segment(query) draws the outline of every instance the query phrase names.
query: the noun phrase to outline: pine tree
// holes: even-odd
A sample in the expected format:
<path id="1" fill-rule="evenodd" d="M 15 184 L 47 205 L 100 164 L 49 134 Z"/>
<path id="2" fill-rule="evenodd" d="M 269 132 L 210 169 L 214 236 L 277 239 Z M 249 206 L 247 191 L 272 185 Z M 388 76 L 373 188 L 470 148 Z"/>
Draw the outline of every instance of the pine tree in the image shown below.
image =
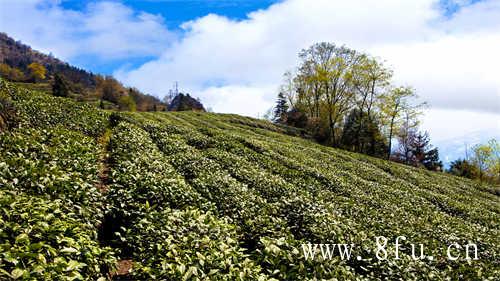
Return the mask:
<path id="1" fill-rule="evenodd" d="M 277 98 L 276 106 L 274 112 L 274 118 L 273 118 L 276 123 L 284 123 L 286 120 L 286 114 L 288 111 L 288 106 L 287 101 L 285 96 L 281 91 L 278 95 L 278 100 Z"/>
<path id="2" fill-rule="evenodd" d="M 346 119 L 342 133 L 341 144 L 345 149 L 378 157 L 385 157 L 388 149 L 386 142 L 380 130 L 380 126 L 376 118 L 368 118 L 368 114 L 366 112 L 360 113 L 359 109 L 353 109 Z"/>
<path id="3" fill-rule="evenodd" d="M 59 75 L 61 74 L 56 73 L 54 77 L 54 82 L 52 86 L 53 95 L 56 96 L 62 97 L 66 97 L 69 96 L 69 88 L 67 83 L 63 76 Z"/>
<path id="4" fill-rule="evenodd" d="M 398 156 L 401 162 L 418 167 L 424 167 L 429 170 L 437 171 L 442 170 L 442 163 L 439 159 L 439 153 L 437 148 L 433 148 L 430 142 L 429 136 L 427 132 L 423 133 L 410 130 L 408 135 L 403 138 L 402 136 L 399 137 L 400 147 Z"/>

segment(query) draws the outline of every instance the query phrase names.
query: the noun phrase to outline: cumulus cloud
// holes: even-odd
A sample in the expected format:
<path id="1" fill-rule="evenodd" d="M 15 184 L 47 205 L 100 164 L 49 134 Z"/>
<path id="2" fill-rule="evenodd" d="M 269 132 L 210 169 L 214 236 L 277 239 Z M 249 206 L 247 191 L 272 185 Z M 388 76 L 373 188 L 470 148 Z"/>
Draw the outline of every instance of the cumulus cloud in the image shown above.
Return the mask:
<path id="1" fill-rule="evenodd" d="M 500 113 L 500 82 L 497 69 L 500 62 L 500 56 L 496 53 L 500 42 L 500 34 L 467 34 L 459 36 L 448 35 L 438 39 L 419 43 L 382 46 L 374 49 L 376 53 L 385 58 L 390 62 L 395 70 L 395 79 L 398 83 L 413 85 L 422 99 L 428 101 L 433 108 L 481 111 Z"/>
<path id="2" fill-rule="evenodd" d="M 500 1 L 493 0 L 476 3 L 465 1 L 453 1 L 460 9 L 452 17 L 445 16 L 440 0 L 405 1 L 387 0 L 373 1 L 289 0 L 273 5 L 267 9 L 249 13 L 248 19 L 237 21 L 213 14 L 183 24 L 184 37 L 165 50 L 160 58 L 135 69 L 117 71 L 116 75 L 131 84 L 158 95 L 165 94 L 170 84 L 160 83 L 167 72 L 172 80 L 178 80 L 188 90 L 197 92 L 218 111 L 224 103 L 213 96 L 224 96 L 223 100 L 233 104 L 249 92 L 262 92 L 259 96 L 264 97 L 253 115 L 271 106 L 283 71 L 297 66 L 297 52 L 315 42 L 328 41 L 365 51 L 382 58 L 395 68 L 395 82 L 414 86 L 420 95 L 435 108 L 462 109 L 479 111 L 500 112 L 500 82 L 495 76 L 500 57 L 494 49 L 500 45 L 500 35 L 497 31 L 500 23 Z M 274 84 L 274 92 L 268 89 Z M 240 113 L 235 107 L 234 112 Z"/>
<path id="3" fill-rule="evenodd" d="M 16 0 L 0 0 L 0 30 L 19 40 L 29 43 L 34 49 L 52 53 L 61 58 L 67 60 L 73 57 L 89 55 L 105 60 L 139 57 L 158 56 L 175 38 L 175 34 L 166 29 L 163 18 L 160 16 L 142 12 L 137 12 L 119 2 L 89 2 L 83 11 L 75 11 L 62 8 L 59 1 L 35 0 L 20 1 Z"/>

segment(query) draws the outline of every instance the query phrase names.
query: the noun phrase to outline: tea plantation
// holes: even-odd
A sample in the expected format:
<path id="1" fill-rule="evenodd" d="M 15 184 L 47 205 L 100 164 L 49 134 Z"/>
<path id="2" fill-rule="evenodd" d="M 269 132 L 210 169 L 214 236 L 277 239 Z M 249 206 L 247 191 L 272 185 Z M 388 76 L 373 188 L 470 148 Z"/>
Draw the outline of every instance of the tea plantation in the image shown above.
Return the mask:
<path id="1" fill-rule="evenodd" d="M 323 146 L 295 136 L 295 131 L 264 121 L 235 115 L 187 112 L 128 113 L 103 111 L 91 105 L 26 89 L 0 80 L 0 94 L 11 100 L 16 109 L 16 126 L 0 134 L 0 280 L 381 280 L 500 280 L 500 200 L 498 188 L 443 174 L 422 170 Z M 303 247 L 306 243 L 355 245 L 348 260 L 336 252 L 329 258 L 305 259 Z M 387 259 L 378 259 L 377 236 L 387 237 Z M 478 259 L 466 259 L 465 244 L 477 244 Z M 423 243 L 426 259 L 412 258 L 411 243 L 416 245 L 418 257 Z M 450 260 L 447 255 L 448 246 L 454 243 L 465 247 L 451 251 L 458 260 Z M 395 242 L 399 235 L 406 237 L 398 249 Z M 124 270 L 122 261 L 126 261 L 131 265 Z"/>

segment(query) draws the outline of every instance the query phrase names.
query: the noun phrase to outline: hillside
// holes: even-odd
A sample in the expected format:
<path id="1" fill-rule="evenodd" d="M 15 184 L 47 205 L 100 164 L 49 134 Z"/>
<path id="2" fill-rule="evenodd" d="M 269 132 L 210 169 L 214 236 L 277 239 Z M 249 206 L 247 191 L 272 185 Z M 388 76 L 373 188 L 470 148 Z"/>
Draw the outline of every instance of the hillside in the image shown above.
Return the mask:
<path id="1" fill-rule="evenodd" d="M 268 122 L 236 115 L 193 112 L 120 113 L 101 110 L 94 106 L 29 90 L 0 80 L 0 93 L 9 96 L 16 108 L 18 126 L 0 135 L 0 279 L 117 280 L 304 280 L 324 279 L 351 280 L 497 280 L 500 275 L 500 200 L 497 189 L 461 178 L 401 165 L 320 145 L 305 139 L 287 135 L 285 129 Z M 351 259 L 343 259 L 337 251 L 328 259 L 304 257 L 303 243 L 354 244 Z M 462 255 L 457 261 L 448 260 L 446 248 L 453 243 L 478 245 L 478 260 L 464 260 L 465 250 L 452 252 Z M 376 236 L 388 238 L 388 260 L 377 260 Z M 425 256 L 433 256 L 432 260 L 412 260 L 410 243 L 425 245 Z M 399 235 L 407 238 L 399 252 L 399 259 L 395 259 L 395 240 Z"/>
<path id="2" fill-rule="evenodd" d="M 142 93 L 137 89 L 127 87 L 115 79 L 111 76 L 104 76 L 92 73 L 74 66 L 55 57 L 51 54 L 45 54 L 39 51 L 35 50 L 19 41 L 15 40 L 4 33 L 0 32 L 0 76 L 5 79 L 18 82 L 28 88 L 50 92 L 56 76 L 61 76 L 69 91 L 68 96 L 71 96 L 77 100 L 98 103 L 102 100 L 105 108 L 116 108 L 120 106 L 120 97 L 129 96 L 134 102 L 138 111 L 157 111 L 165 110 L 167 105 L 154 96 Z M 35 79 L 31 76 L 29 66 L 33 62 L 41 65 L 46 71 L 45 78 L 41 78 Z M 17 74 L 11 76 L 11 71 Z"/>
<path id="3" fill-rule="evenodd" d="M 78 84 L 85 88 L 92 88 L 96 86 L 96 78 L 94 74 L 70 65 L 50 55 L 44 54 L 38 51 L 34 50 L 30 47 L 20 42 L 15 40 L 4 33 L 0 32 L 0 62 L 19 69 L 26 72 L 29 64 L 33 62 L 39 63 L 45 66 L 49 75 L 53 75 L 55 73 L 62 73 L 67 79 L 73 83 Z"/>

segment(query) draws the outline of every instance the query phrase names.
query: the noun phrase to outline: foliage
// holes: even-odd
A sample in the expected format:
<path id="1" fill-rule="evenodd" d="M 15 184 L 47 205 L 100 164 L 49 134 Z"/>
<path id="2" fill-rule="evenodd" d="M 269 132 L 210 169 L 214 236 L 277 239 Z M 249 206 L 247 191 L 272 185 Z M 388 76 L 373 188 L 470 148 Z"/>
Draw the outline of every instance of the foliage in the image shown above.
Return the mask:
<path id="1" fill-rule="evenodd" d="M 234 227 L 226 222 L 218 219 L 211 213 L 203 213 L 196 209 L 189 209 L 182 211 L 177 210 L 151 211 L 134 223 L 127 233 L 127 240 L 131 243 L 134 253 L 138 253 L 137 258 L 142 261 L 141 266 L 132 275 L 141 280 L 151 279 L 174 280 L 203 280 L 207 279 L 222 280 L 264 280 L 265 276 L 260 273 L 260 268 L 254 264 L 239 246 L 237 234 Z"/>
<path id="2" fill-rule="evenodd" d="M 133 115 L 130 121 L 147 131 L 171 164 L 202 197 L 214 203 L 214 214 L 228 218 L 235 226 L 241 242 L 248 251 L 252 260 L 261 266 L 263 275 L 283 280 L 323 279 L 335 278 L 376 280 L 385 278 L 418 279 L 491 277 L 497 274 L 495 263 L 486 258 L 469 265 L 465 263 L 454 263 L 440 258 L 439 262 L 413 261 L 408 256 L 396 264 L 373 260 L 344 261 L 337 257 L 327 261 L 305 261 L 299 244 L 306 241 L 313 243 L 354 243 L 360 246 L 359 255 L 373 256 L 373 237 L 383 235 L 392 239 L 403 234 L 414 243 L 423 243 L 434 256 L 443 256 L 443 246 L 453 242 L 481 241 L 488 250 L 484 252 L 488 257 L 497 252 L 495 245 L 499 227 L 496 221 L 498 207 L 491 190 L 475 189 L 473 183 L 450 177 L 398 165 L 356 154 L 350 154 L 311 143 L 303 139 L 291 138 L 264 128 L 258 121 L 232 115 L 198 114 L 194 113 L 170 114 Z M 482 233 L 483 226 L 494 233 L 488 234 Z M 433 218 L 432 223 L 427 222 L 429 215 Z M 401 220 L 408 222 L 402 226 Z"/>
<path id="3" fill-rule="evenodd" d="M 96 137 L 103 133 L 108 123 L 108 113 L 99 110 L 95 107 L 84 103 L 78 103 L 72 100 L 58 97 L 54 98 L 49 95 L 34 91 L 30 91 L 20 87 L 16 87 L 10 84 L 0 80 L 0 91 L 7 94 L 12 98 L 14 106 L 16 106 L 20 122 L 19 126 L 28 128 L 31 127 L 38 127 L 45 128 L 61 126 L 84 133 L 84 134 Z"/>
<path id="4" fill-rule="evenodd" d="M 472 164 L 472 163 L 465 159 L 459 159 L 452 162 L 451 163 L 448 172 L 454 175 L 464 177 L 471 179 L 475 179 L 478 178 L 479 172 L 476 166 Z"/>
<path id="5" fill-rule="evenodd" d="M 170 111 L 200 111 L 204 112 L 205 110 L 204 106 L 203 105 L 199 99 L 196 99 L 192 97 L 189 93 L 184 94 L 182 93 L 178 93 L 175 97 L 174 96 L 170 102 L 169 102 L 167 110 Z"/>
<path id="6" fill-rule="evenodd" d="M 20 123 L 18 127 L 8 132 L 0 133 L 0 279 L 47 280 L 95 280 L 100 277 L 104 278 L 113 267 L 116 261 L 114 251 L 110 248 L 101 246 L 98 240 L 98 227 L 104 215 L 104 196 L 96 188 L 99 152 L 94 138 L 84 135 L 84 131 L 92 135 L 89 129 L 77 130 L 84 127 L 74 126 L 76 119 L 85 120 L 87 128 L 97 128 L 102 125 L 100 115 L 92 113 L 91 107 L 81 107 L 74 105 L 72 101 L 63 100 L 41 93 L 24 90 L 1 81 L 0 94 L 12 96 L 18 109 Z M 67 106 L 69 110 L 57 119 L 50 115 L 60 111 Z"/>
<path id="7" fill-rule="evenodd" d="M 11 81 L 21 81 L 25 79 L 25 77 L 24 73 L 20 70 L 14 67 L 10 67 L 8 64 L 2 63 L 0 65 L 0 76 Z"/>
<path id="8" fill-rule="evenodd" d="M 136 111 L 136 105 L 135 101 L 131 97 L 127 95 L 122 95 L 118 100 L 118 105 L 120 110 L 125 111 Z"/>
<path id="9" fill-rule="evenodd" d="M 280 92 L 277 99 L 275 108 L 274 109 L 274 115 L 273 120 L 278 123 L 285 123 L 286 121 L 286 117 L 288 109 L 288 105 L 285 96 L 282 92 Z"/>
<path id="10" fill-rule="evenodd" d="M 439 159 L 438 149 L 431 146 L 429 137 L 427 132 L 423 133 L 414 131 L 413 129 L 400 133 L 398 137 L 399 143 L 399 149 L 395 156 L 397 161 L 418 167 L 424 167 L 429 170 L 438 171 L 442 171 L 442 163 Z"/>
<path id="11" fill-rule="evenodd" d="M 32 62 L 32 63 L 28 65 L 28 69 L 30 74 L 35 81 L 44 80 L 46 77 L 46 72 L 47 72 L 46 68 L 42 65 L 36 62 Z"/>
<path id="12" fill-rule="evenodd" d="M 280 102 L 291 106 L 293 111 L 305 114 L 309 123 L 307 129 L 319 142 L 379 157 L 390 159 L 392 148 L 392 140 L 403 125 L 403 116 L 409 116 L 416 119 L 422 105 L 415 105 L 411 100 L 417 97 L 412 88 L 408 87 L 396 87 L 391 84 L 393 72 L 378 59 L 344 46 L 337 46 L 333 43 L 321 42 L 301 51 L 299 55 L 301 62 L 296 72 L 287 71 L 284 76 L 283 84 L 280 89 Z M 282 110 L 278 106 L 275 110 Z M 385 153 L 380 152 L 385 148 Z"/>
<path id="13" fill-rule="evenodd" d="M 390 159 L 392 151 L 392 142 L 395 132 L 399 131 L 399 136 L 404 138 L 404 137 L 409 135 L 409 131 L 415 128 L 418 124 L 417 116 L 420 114 L 420 108 L 424 105 L 412 105 L 409 100 L 417 98 L 417 96 L 412 88 L 408 87 L 400 87 L 391 89 L 389 92 L 381 95 L 379 102 L 382 123 L 385 124 L 388 132 L 388 143 L 389 141 L 387 159 Z"/>
<path id="14" fill-rule="evenodd" d="M 369 115 L 358 110 L 354 109 L 348 116 L 344 125 L 341 142 L 342 147 L 352 151 L 363 153 L 365 154 L 382 158 L 386 155 L 388 149 L 385 138 L 379 130 L 379 125 L 377 120 L 368 116 Z"/>
<path id="15" fill-rule="evenodd" d="M 4 92 L 0 92 L 0 132 L 13 127 L 15 124 L 17 120 L 16 110 L 15 107 L 12 102 L 11 98 Z M 1 79 L 0 83 L 2 83 Z"/>
<path id="16" fill-rule="evenodd" d="M 75 209 L 82 217 L 89 219 L 103 218 L 103 211 L 99 206 L 103 199 L 93 184 L 97 179 L 98 159 L 95 149 L 96 144 L 94 140 L 77 132 L 69 131 L 63 128 L 51 129 L 30 129 L 22 130 L 22 133 L 18 130 L 8 134 L 4 134 L 0 140 L 0 151 L 1 159 L 0 182 L 3 187 L 18 190 L 30 194 L 62 199 Z M 81 208 L 85 205 L 89 208 Z"/>
<path id="17" fill-rule="evenodd" d="M 65 78 L 60 74 L 56 73 L 54 76 L 54 81 L 52 85 L 52 92 L 54 96 L 63 97 L 68 97 L 70 92 L 68 84 Z"/>
<path id="18" fill-rule="evenodd" d="M 105 77 L 91 73 L 73 66 L 56 58 L 50 54 L 47 55 L 32 49 L 28 46 L 11 38 L 6 34 L 0 32 L 0 51 L 2 64 L 0 64 L 0 76 L 11 81 L 18 81 L 33 82 L 34 87 L 43 82 L 48 80 L 52 77 L 56 78 L 56 74 L 65 78 L 68 87 L 74 98 L 81 101 L 97 101 L 105 95 L 105 100 L 110 101 L 116 105 L 120 96 L 129 92 L 137 105 L 137 110 L 142 111 L 151 111 L 162 110 L 167 106 L 156 97 L 142 93 L 136 89 L 131 88 L 127 88 L 115 79 L 111 77 Z M 112 106 L 106 106 L 106 108 L 112 108 Z M 28 77 L 24 77 L 26 72 Z"/>
<path id="19" fill-rule="evenodd" d="M 85 88 L 93 88 L 95 85 L 93 74 L 70 65 L 56 58 L 50 54 L 43 54 L 22 43 L 11 38 L 6 34 L 0 32 L 0 51 L 4 63 L 15 69 L 19 69 L 22 73 L 30 73 L 28 67 L 32 62 L 36 62 L 44 66 L 47 71 L 45 76 L 49 77 L 56 73 L 59 73 L 63 75 L 72 83 L 81 85 Z"/>
<path id="20" fill-rule="evenodd" d="M 7 190 L 0 190 L 0 279 L 45 280 L 95 280 L 99 277 L 104 277 L 107 269 L 113 267 L 115 262 L 111 249 L 101 247 L 97 241 L 97 235 L 93 225 L 83 222 L 76 213 L 61 200 L 51 200 Z"/>
<path id="21" fill-rule="evenodd" d="M 476 167 L 478 171 L 478 177 L 480 181 L 486 180 L 490 180 L 500 182 L 500 145 L 496 139 L 491 139 L 488 143 L 484 144 L 479 144 L 473 147 L 473 155 L 471 161 Z"/>

